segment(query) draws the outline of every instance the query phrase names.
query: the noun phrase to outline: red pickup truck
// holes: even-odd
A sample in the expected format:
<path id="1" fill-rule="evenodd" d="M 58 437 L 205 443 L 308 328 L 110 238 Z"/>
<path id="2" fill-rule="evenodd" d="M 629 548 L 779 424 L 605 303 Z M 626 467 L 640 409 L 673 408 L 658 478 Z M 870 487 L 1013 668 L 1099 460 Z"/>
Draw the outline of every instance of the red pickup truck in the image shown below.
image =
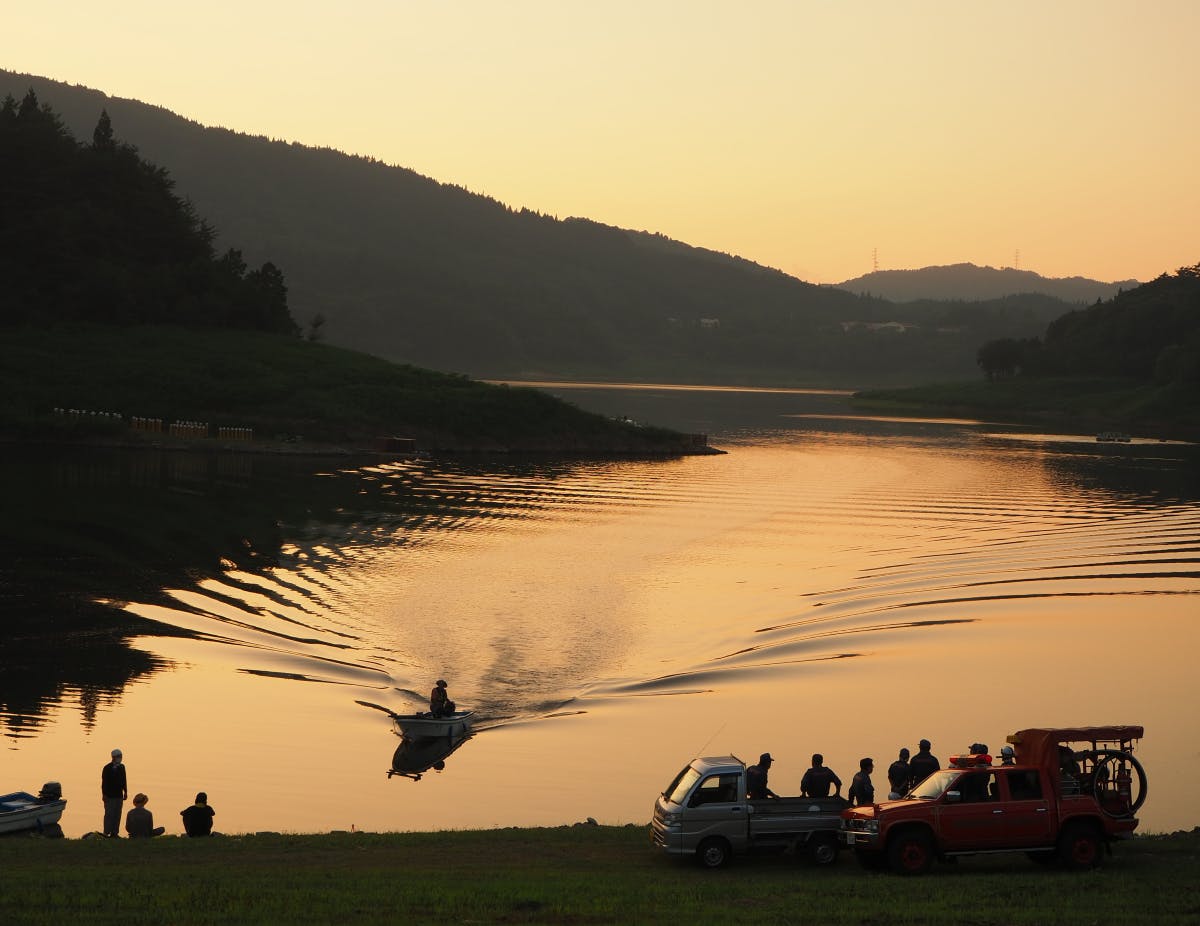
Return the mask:
<path id="1" fill-rule="evenodd" d="M 1133 755 L 1134 742 L 1144 736 L 1141 725 L 1060 729 L 1027 729 L 1006 738 L 1014 747 L 1013 764 L 995 764 L 988 755 L 954 756 L 949 767 L 930 775 L 901 800 L 851 808 L 843 812 L 843 839 L 866 868 L 888 867 L 900 874 L 912 875 L 926 872 L 935 860 L 982 853 L 1024 852 L 1038 862 L 1058 862 L 1076 870 L 1097 866 L 1113 841 L 1131 836 L 1138 824 L 1136 813 L 1147 796 L 1145 772 Z"/>

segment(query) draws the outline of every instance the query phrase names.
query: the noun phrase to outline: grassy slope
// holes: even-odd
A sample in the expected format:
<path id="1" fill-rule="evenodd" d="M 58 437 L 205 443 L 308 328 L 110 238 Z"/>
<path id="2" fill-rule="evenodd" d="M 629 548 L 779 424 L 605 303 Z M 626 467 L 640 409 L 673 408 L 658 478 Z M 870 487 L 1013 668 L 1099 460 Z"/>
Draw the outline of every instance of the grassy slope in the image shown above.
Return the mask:
<path id="1" fill-rule="evenodd" d="M 710 872 L 665 858 L 650 847 L 645 827 L 577 827 L 407 834 L 264 835 L 191 840 L 166 837 L 151 841 L 0 839 L 0 921 L 16 924 L 118 922 L 127 926 L 144 923 L 626 923 L 807 922 L 827 924 L 951 924 L 957 926 L 1004 924 L 1185 924 L 1200 919 L 1200 832 L 1163 837 L 1142 837 L 1116 847 L 1113 857 L 1098 872 L 1074 873 L 1042 868 L 1018 856 L 968 858 L 917 879 L 862 871 L 846 854 L 831 868 L 813 869 L 791 856 L 745 860 L 724 871 Z"/>
<path id="2" fill-rule="evenodd" d="M 879 410 L 973 415 L 991 420 L 1067 424 L 1077 431 L 1121 429 L 1145 436 L 1164 438 L 1200 439 L 1200 399 L 1194 394 L 1133 380 L 1110 378 L 1017 378 L 995 382 L 981 381 L 931 385 L 904 389 L 863 391 L 854 398 L 858 406 Z"/>
<path id="3" fill-rule="evenodd" d="M 116 412 L 120 415 L 209 422 L 214 426 L 253 427 L 257 436 L 301 435 L 307 440 L 364 447 L 381 435 L 415 437 L 422 448 L 638 452 L 667 450 L 679 444 L 679 436 L 663 430 L 630 427 L 583 411 L 535 390 L 490 386 L 459 376 L 393 364 L 369 355 L 292 338 L 256 333 L 150 327 L 61 326 L 49 329 L 5 329 L 0 351 L 0 433 L 30 437 L 51 435 L 65 423 L 48 412 L 57 407 Z"/>

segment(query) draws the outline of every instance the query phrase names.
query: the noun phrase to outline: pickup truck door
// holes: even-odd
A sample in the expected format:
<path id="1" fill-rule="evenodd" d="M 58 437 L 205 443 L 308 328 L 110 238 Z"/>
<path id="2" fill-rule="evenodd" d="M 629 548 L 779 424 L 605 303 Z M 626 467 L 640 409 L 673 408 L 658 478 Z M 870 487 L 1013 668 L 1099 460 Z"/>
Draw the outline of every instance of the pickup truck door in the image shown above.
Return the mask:
<path id="1" fill-rule="evenodd" d="M 1008 795 L 1004 804 L 1008 846 L 1017 848 L 1045 846 L 1051 844 L 1051 816 L 1046 785 L 1038 769 L 1001 768 L 996 772 L 1002 787 L 1002 794 Z"/>
<path id="2" fill-rule="evenodd" d="M 748 805 L 745 799 L 745 784 L 741 773 L 712 774 L 700 781 L 691 792 L 686 809 L 682 816 L 684 846 L 695 846 L 707 836 L 720 836 L 728 841 L 734 852 L 745 851 L 748 839 Z"/>
<path id="3" fill-rule="evenodd" d="M 952 852 L 1003 848 L 1007 845 L 1005 831 L 1005 813 L 993 772 L 989 769 L 965 771 L 942 797 L 937 813 L 937 829 L 944 850 Z"/>

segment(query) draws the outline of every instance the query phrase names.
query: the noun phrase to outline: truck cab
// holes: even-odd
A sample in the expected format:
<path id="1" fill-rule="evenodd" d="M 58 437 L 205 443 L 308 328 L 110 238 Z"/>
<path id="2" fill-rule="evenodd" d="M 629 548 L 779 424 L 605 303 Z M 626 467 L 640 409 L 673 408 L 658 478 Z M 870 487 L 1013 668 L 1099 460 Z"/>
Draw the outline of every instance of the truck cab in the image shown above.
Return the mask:
<path id="1" fill-rule="evenodd" d="M 672 856 L 694 858 L 706 867 L 715 868 L 726 864 L 732 856 L 759 851 L 793 851 L 817 865 L 835 862 L 839 851 L 840 814 L 846 803 L 839 798 L 813 799 L 799 797 L 752 800 L 747 798 L 746 765 L 733 755 L 697 758 L 682 769 L 656 799 L 651 827 L 652 844 Z"/>

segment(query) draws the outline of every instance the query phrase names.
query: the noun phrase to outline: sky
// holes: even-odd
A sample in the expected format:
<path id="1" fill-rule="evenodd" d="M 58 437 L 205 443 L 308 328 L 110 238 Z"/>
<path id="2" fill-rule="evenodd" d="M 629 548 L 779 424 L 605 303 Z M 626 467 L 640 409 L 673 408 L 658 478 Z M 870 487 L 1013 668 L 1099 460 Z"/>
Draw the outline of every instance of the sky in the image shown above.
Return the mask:
<path id="1" fill-rule="evenodd" d="M 364 155 L 537 212 L 653 232 L 762 263 L 815 283 L 840 282 L 869 272 L 965 262 L 1105 280 L 1148 279 L 1200 261 L 1199 0 L 602 0 L 208 0 L 203 4 L 141 0 L 44 0 L 7 6 L 0 21 L 0 66 L 158 105 L 205 124 Z"/>

